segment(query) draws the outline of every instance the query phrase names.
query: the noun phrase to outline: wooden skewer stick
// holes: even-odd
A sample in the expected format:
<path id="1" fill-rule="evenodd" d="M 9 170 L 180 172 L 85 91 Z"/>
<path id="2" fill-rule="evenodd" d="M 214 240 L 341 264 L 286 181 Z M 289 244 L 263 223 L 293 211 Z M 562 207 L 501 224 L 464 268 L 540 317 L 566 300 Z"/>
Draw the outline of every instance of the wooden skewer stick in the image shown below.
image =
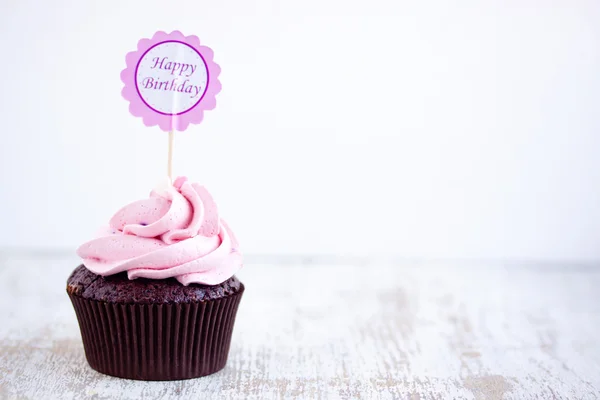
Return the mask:
<path id="1" fill-rule="evenodd" d="M 168 138 L 168 174 L 169 180 L 173 181 L 172 180 L 172 161 L 173 143 L 174 133 L 173 131 L 169 131 Z"/>

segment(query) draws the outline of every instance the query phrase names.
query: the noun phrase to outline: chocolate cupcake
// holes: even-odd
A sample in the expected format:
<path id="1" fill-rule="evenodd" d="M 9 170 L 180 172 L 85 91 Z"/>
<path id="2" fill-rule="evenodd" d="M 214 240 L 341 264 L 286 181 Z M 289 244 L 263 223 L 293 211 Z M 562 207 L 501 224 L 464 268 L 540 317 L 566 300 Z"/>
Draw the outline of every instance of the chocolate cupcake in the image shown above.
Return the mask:
<path id="1" fill-rule="evenodd" d="M 120 210 L 111 220 L 108 228 L 102 230 L 98 238 L 84 244 L 77 251 L 83 262 L 70 276 L 67 283 L 67 292 L 74 306 L 79 323 L 86 356 L 91 367 L 100 372 L 117 377 L 145 380 L 172 380 L 194 378 L 217 372 L 225 366 L 236 314 L 245 287 L 234 275 L 243 265 L 236 238 L 223 220 L 219 217 L 216 205 L 206 188 L 179 177 L 174 183 L 152 192 L 150 198 L 133 203 Z"/>

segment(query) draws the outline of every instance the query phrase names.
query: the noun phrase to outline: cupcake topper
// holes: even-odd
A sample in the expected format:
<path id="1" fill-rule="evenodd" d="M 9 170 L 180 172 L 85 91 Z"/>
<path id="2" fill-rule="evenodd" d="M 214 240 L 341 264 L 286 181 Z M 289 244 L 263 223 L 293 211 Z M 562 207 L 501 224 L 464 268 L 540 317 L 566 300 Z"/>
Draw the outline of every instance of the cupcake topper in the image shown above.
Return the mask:
<path id="1" fill-rule="evenodd" d="M 168 33 L 159 31 L 150 39 L 143 38 L 138 42 L 137 50 L 127 54 L 126 59 L 127 66 L 121 73 L 121 79 L 125 85 L 121 94 L 130 103 L 129 110 L 132 115 L 142 118 L 144 124 L 149 127 L 157 125 L 161 130 L 169 133 L 168 146 L 168 174 L 171 179 L 173 136 L 173 131 L 185 131 L 190 124 L 198 124 L 203 120 L 204 111 L 214 109 L 216 105 L 216 94 L 222 89 L 218 77 L 221 68 L 213 61 L 213 51 L 209 48 L 201 45 L 197 36 L 185 36 L 179 31 Z"/>

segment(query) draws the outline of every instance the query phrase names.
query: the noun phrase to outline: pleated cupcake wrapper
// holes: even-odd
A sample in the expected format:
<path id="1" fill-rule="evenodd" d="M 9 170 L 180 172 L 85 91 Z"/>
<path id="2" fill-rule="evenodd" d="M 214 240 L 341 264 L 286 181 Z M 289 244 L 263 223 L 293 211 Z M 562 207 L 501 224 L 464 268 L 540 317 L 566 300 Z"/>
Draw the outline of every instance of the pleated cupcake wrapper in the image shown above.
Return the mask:
<path id="1" fill-rule="evenodd" d="M 109 303 L 85 299 L 75 295 L 69 295 L 74 306 L 79 323 L 86 357 L 91 367 L 101 373 L 123 378 L 143 380 L 171 380 L 186 379 L 208 375 L 218 371 L 226 365 L 236 314 L 244 290 L 243 286 L 238 293 L 220 299 L 186 304 L 125 304 Z"/>

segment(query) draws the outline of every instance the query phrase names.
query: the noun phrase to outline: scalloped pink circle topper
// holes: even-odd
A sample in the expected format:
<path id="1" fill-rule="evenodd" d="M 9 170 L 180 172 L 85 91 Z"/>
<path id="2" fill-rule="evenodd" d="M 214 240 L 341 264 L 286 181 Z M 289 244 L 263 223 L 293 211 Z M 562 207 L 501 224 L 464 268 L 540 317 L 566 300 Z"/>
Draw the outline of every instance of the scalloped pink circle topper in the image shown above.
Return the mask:
<path id="1" fill-rule="evenodd" d="M 159 30 L 151 39 L 141 39 L 138 43 L 137 50 L 127 54 L 126 59 L 127 67 L 121 73 L 121 79 L 125 85 L 121 93 L 130 104 L 129 109 L 131 114 L 142 119 L 145 125 L 149 127 L 157 125 L 164 131 L 182 131 L 188 128 L 189 124 L 199 124 L 203 118 L 204 111 L 214 109 L 216 105 L 216 94 L 220 92 L 221 85 L 218 79 L 220 68 L 213 60 L 213 51 L 208 47 L 201 45 L 198 36 L 184 36 L 180 31 L 174 31 L 168 34 Z"/>

